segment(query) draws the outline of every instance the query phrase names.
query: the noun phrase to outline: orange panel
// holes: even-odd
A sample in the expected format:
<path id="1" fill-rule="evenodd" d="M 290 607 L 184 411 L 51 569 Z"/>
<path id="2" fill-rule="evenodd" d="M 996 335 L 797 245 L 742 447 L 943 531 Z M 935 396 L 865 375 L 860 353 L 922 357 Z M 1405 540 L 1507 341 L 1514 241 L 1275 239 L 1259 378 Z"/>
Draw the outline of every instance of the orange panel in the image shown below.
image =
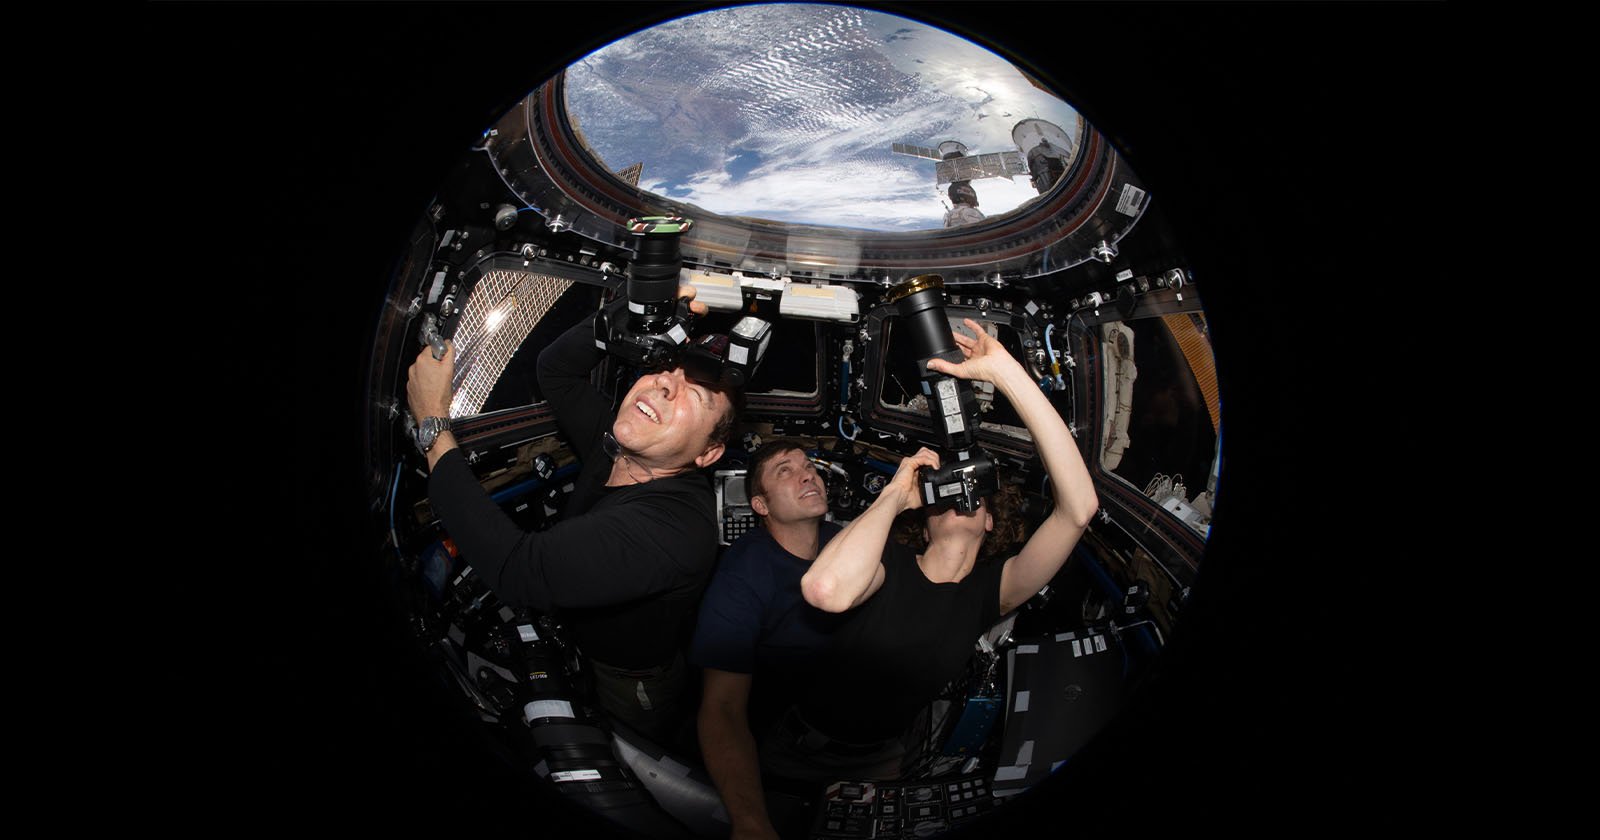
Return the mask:
<path id="1" fill-rule="evenodd" d="M 1220 408 L 1219 393 L 1213 355 L 1208 341 L 1194 322 L 1189 314 L 1163 315 L 1163 320 L 1176 340 L 1187 362 L 1205 400 L 1213 427 L 1213 432 L 1217 434 L 1220 424 Z"/>

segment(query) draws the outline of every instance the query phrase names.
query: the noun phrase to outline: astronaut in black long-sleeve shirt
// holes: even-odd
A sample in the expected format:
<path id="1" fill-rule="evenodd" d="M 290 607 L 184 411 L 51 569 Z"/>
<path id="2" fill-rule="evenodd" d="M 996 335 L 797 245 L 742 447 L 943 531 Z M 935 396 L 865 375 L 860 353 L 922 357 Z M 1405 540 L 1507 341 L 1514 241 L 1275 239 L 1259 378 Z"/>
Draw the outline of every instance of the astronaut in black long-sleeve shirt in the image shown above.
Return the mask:
<path id="1" fill-rule="evenodd" d="M 592 668 L 599 702 L 607 712 L 663 743 L 670 743 L 691 709 L 682 701 L 687 682 L 681 652 L 696 606 L 714 567 L 717 537 L 714 491 L 703 469 L 720 459 L 737 414 L 737 395 L 688 379 L 682 369 L 645 374 L 628 390 L 616 412 L 588 378 L 604 354 L 594 347 L 592 326 L 586 318 L 541 352 L 536 369 L 540 387 L 554 412 L 560 429 L 584 463 L 563 520 L 543 532 L 525 532 L 515 525 L 481 487 L 448 431 L 441 432 L 427 451 L 430 500 L 450 535 L 495 594 L 508 603 L 560 614 Z M 407 396 L 414 418 L 448 417 L 454 347 L 439 361 L 425 348 L 408 371 Z M 622 454 L 612 458 L 603 439 L 608 431 Z M 692 287 L 679 293 L 693 299 Z"/>

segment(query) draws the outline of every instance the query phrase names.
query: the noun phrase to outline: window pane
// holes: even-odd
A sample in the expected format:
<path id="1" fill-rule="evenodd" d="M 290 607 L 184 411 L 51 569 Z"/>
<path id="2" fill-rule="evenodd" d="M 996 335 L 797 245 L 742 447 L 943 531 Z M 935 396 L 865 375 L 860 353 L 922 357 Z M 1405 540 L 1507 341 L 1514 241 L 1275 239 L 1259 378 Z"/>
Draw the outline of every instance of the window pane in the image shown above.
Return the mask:
<path id="1" fill-rule="evenodd" d="M 566 71 L 566 108 L 585 147 L 606 169 L 649 192 L 724 215 L 884 231 L 924 230 L 980 221 L 1035 202 L 1071 164 L 1081 144 L 1083 124 L 1074 108 L 1041 88 L 1007 60 L 965 39 L 909 19 L 859 8 L 819 5 L 752 5 L 687 16 L 622 39 L 581 59 Z M 972 207 L 962 204 L 969 186 L 975 196 Z"/>
<path id="2" fill-rule="evenodd" d="M 1105 401 L 1100 459 L 1102 467 L 1133 485 L 1202 534 L 1208 530 L 1215 477 L 1220 412 L 1214 364 L 1202 314 L 1190 313 L 1102 324 L 1101 330 Z"/>

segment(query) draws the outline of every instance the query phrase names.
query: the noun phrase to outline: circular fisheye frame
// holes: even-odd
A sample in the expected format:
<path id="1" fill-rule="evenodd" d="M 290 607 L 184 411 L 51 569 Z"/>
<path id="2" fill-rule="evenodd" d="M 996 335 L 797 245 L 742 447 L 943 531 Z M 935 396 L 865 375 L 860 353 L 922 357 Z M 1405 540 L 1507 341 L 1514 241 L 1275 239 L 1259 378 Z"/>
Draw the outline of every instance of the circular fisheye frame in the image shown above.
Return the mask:
<path id="1" fill-rule="evenodd" d="M 724 837 L 753 792 L 782 837 L 924 837 L 976 827 L 1025 798 L 1102 731 L 1165 649 L 1201 565 L 1219 476 L 1221 413 L 1201 278 L 1176 242 L 1157 200 L 1104 135 L 1024 69 L 967 39 L 912 19 L 846 5 L 766 4 L 719 9 L 670 20 L 597 49 L 528 93 L 486 129 L 418 222 L 388 291 L 372 357 L 367 435 L 371 506 L 398 559 L 393 580 L 418 650 L 494 749 L 531 787 L 592 813 L 602 829 L 656 837 Z M 731 614 L 720 601 L 740 565 L 775 557 L 791 506 L 821 535 L 856 521 L 890 523 L 865 560 L 887 570 L 872 590 L 838 610 L 801 584 L 816 555 L 789 572 L 761 571 L 777 613 Z M 707 628 L 707 614 L 743 624 L 752 692 L 748 716 L 764 786 L 738 792 L 695 734 L 704 673 L 730 670 L 710 652 L 732 628 Z M 705 382 L 738 385 L 739 416 L 679 464 L 657 454 L 689 436 L 674 426 Z M 414 370 L 428 371 L 449 407 L 447 444 L 420 451 L 411 438 Z M 917 491 L 943 503 L 880 517 L 902 460 L 925 447 L 940 454 L 941 468 L 922 467 Z M 613 504 L 694 483 L 695 513 L 624 518 L 592 531 Z M 755 463 L 774 441 L 805 452 L 807 471 L 772 478 L 753 505 Z M 930 542 L 970 532 L 970 564 L 929 579 Z M 889 605 L 910 580 L 940 594 L 889 621 Z M 453 346 L 453 368 L 412 366 L 422 348 Z M 995 527 L 959 531 L 929 517 L 976 515 Z M 643 373 L 683 369 L 682 383 L 656 388 Z M 936 359 L 981 373 L 943 374 Z M 866 633 L 882 647 L 839 642 Z M 837 714 L 843 696 L 861 727 Z"/>

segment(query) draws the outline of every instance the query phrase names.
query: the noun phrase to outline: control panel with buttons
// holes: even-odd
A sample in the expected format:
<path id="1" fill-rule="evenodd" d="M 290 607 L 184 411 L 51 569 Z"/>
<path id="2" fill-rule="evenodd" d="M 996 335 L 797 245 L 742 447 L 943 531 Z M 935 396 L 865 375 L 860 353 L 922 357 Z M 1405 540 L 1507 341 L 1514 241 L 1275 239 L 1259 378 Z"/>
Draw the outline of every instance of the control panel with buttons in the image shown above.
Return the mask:
<path id="1" fill-rule="evenodd" d="M 990 780 L 981 774 L 910 783 L 839 782 L 827 787 L 811 833 L 812 840 L 853 840 L 869 838 L 918 838 L 935 836 L 980 816 L 995 807 L 997 802 L 990 793 Z"/>
<path id="2" fill-rule="evenodd" d="M 757 518 L 750 505 L 746 485 L 746 471 L 742 469 L 719 470 L 714 473 L 714 481 L 720 518 L 719 541 L 721 545 L 729 545 L 739 537 L 758 526 Z"/>

